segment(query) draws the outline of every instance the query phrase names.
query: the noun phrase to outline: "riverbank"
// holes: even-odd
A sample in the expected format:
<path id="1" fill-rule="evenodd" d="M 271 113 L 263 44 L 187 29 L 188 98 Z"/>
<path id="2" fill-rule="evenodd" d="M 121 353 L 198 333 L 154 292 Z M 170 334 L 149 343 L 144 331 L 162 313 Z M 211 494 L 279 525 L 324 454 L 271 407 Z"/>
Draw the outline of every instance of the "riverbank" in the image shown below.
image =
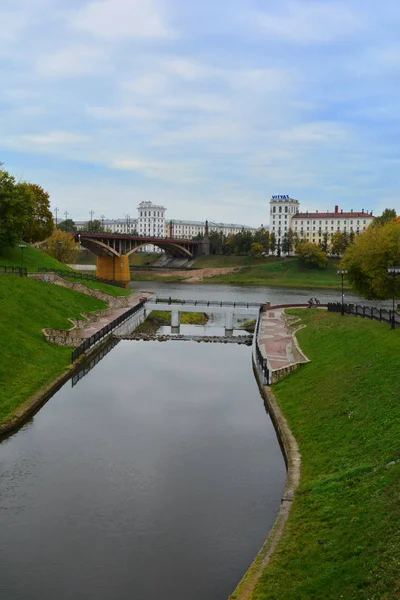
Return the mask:
<path id="1" fill-rule="evenodd" d="M 291 314 L 299 315 L 306 327 L 296 334 L 301 348 L 312 361 L 275 385 L 272 389 L 296 439 L 302 456 L 302 476 L 289 519 L 277 548 L 251 596 L 252 600 L 281 600 L 306 598 L 364 600 L 368 598 L 392 599 L 399 596 L 398 566 L 400 559 L 400 455 L 398 437 L 400 426 L 400 405 L 397 398 L 400 385 L 399 331 L 392 331 L 381 323 L 319 311 L 291 310 Z"/>
<path id="2" fill-rule="evenodd" d="M 131 281 L 153 281 L 173 283 L 192 283 L 211 284 L 220 283 L 236 285 L 301 288 L 339 289 L 341 283 L 336 273 L 338 261 L 330 260 L 326 269 L 309 269 L 305 267 L 296 259 L 279 259 L 275 257 L 268 259 L 262 259 L 258 262 L 253 258 L 251 262 L 237 261 L 239 264 L 221 267 L 219 259 L 228 257 L 214 256 L 216 257 L 203 257 L 194 262 L 194 266 L 203 265 L 205 259 L 216 258 L 215 265 L 191 270 L 139 271 L 131 271 Z M 249 257 L 230 257 L 244 259 Z M 230 263 L 226 259 L 223 264 Z M 206 264 L 213 264 L 208 260 Z"/>
<path id="3" fill-rule="evenodd" d="M 71 348 L 53 345 L 46 341 L 42 330 L 45 328 L 70 329 L 72 325 L 70 318 L 81 318 L 82 313 L 91 313 L 108 307 L 106 303 L 93 297 L 59 286 L 15 275 L 0 276 L 0 302 L 2 309 L 2 317 L 0 323 L 0 347 L 2 360 L 0 362 L 0 377 L 2 384 L 0 390 L 0 423 L 4 423 L 16 409 L 40 390 L 46 389 L 48 385 L 62 375 L 70 366 Z"/>

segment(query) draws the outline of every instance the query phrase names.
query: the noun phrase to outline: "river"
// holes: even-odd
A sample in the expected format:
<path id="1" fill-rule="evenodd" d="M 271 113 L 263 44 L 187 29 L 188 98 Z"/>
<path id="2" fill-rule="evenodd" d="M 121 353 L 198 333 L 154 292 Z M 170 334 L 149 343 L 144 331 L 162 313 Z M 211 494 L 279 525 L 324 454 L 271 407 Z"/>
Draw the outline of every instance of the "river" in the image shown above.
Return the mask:
<path id="1" fill-rule="evenodd" d="M 160 598 L 179 600 L 226 600 L 258 551 L 277 514 L 285 479 L 284 460 L 270 419 L 265 410 L 251 368 L 251 348 L 244 346 L 176 341 L 164 342 L 121 341 L 74 388 L 67 382 L 26 426 L 0 445 L 0 598 L 7 600 L 152 600 Z M 199 288 L 210 296 L 210 287 Z"/>

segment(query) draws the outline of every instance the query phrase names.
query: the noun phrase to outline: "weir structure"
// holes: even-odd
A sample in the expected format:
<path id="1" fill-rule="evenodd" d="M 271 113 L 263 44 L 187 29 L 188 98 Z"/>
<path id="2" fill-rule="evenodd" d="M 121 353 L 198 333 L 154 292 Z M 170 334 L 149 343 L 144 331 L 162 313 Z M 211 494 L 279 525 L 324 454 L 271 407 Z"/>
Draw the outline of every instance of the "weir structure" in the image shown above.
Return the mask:
<path id="1" fill-rule="evenodd" d="M 91 233 L 82 232 L 75 234 L 74 239 L 97 256 L 97 277 L 125 283 L 130 282 L 129 256 L 144 247 L 154 245 L 173 257 L 192 259 L 204 255 L 210 254 L 210 243 L 207 236 L 204 240 L 199 241 L 171 238 L 137 236 L 128 234 L 100 233 Z"/>
<path id="2" fill-rule="evenodd" d="M 180 325 L 180 312 L 200 312 L 218 314 L 225 314 L 225 329 L 228 333 L 233 331 L 234 327 L 234 316 L 257 316 L 259 312 L 261 304 L 256 302 L 245 303 L 245 302 L 194 300 L 183 300 L 173 299 L 152 298 L 144 304 L 145 317 L 147 316 L 154 310 L 171 311 L 171 326 L 173 331 L 177 332 Z"/>

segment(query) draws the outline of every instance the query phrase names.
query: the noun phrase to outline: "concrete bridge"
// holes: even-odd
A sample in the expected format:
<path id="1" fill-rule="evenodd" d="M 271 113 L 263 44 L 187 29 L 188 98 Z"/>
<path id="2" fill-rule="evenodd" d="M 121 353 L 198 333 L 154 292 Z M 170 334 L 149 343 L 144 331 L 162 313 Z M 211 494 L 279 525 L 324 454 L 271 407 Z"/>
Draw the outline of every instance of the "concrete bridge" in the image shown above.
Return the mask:
<path id="1" fill-rule="evenodd" d="M 127 234 L 101 233 L 96 234 L 81 232 L 74 235 L 76 241 L 89 250 L 97 256 L 97 277 L 117 281 L 130 282 L 129 256 L 133 253 L 148 245 L 154 245 L 173 257 L 192 258 L 210 253 L 210 243 L 207 239 L 199 241 L 181 239 L 143 236 L 136 236 Z"/>
<path id="2" fill-rule="evenodd" d="M 171 324 L 172 328 L 179 328 L 180 322 L 180 312 L 199 312 L 225 315 L 225 329 L 228 333 L 233 330 L 234 316 L 257 317 L 259 313 L 262 303 L 252 302 L 214 301 L 200 300 L 186 300 L 174 299 L 152 298 L 144 304 L 145 316 L 149 315 L 152 310 L 171 311 Z"/>

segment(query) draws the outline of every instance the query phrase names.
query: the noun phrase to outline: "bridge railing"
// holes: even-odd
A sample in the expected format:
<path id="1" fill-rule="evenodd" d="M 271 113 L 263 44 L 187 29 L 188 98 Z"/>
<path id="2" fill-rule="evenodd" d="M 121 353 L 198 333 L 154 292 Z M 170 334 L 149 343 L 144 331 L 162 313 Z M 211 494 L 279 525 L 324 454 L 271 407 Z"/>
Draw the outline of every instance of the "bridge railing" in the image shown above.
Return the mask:
<path id="1" fill-rule="evenodd" d="M 269 385 L 270 381 L 270 375 L 268 363 L 267 359 L 263 356 L 259 344 L 259 331 L 263 310 L 263 305 L 260 305 L 259 312 L 254 333 L 254 343 L 255 361 L 256 367 L 261 378 L 262 383 L 265 385 Z"/>
<path id="2" fill-rule="evenodd" d="M 71 363 L 75 362 L 78 358 L 87 352 L 90 348 L 98 343 L 126 320 L 143 308 L 145 301 L 142 301 L 106 325 L 101 329 L 88 338 L 72 351 L 71 356 Z"/>
<path id="3" fill-rule="evenodd" d="M 44 267 L 39 267 L 37 272 L 52 272 L 59 276 L 63 278 L 70 279 L 77 281 L 93 281 L 124 288 L 125 284 L 121 282 L 97 277 L 97 276 L 90 273 L 86 273 L 78 271 L 72 270 L 65 270 L 55 269 Z"/>
<path id="4" fill-rule="evenodd" d="M 253 302 L 247 302 L 221 301 L 211 300 L 213 301 L 201 300 L 192 300 L 190 299 L 186 300 L 182 299 L 164 298 L 158 298 L 158 297 L 149 301 L 158 304 L 167 304 L 171 305 L 175 304 L 204 307 L 219 307 L 234 308 L 238 307 L 243 308 L 255 308 L 259 310 L 262 305 L 261 303 Z"/>
<path id="5" fill-rule="evenodd" d="M 23 276 L 27 276 L 27 269 L 26 267 L 1 265 L 0 268 L 0 274 L 11 274 Z"/>
<path id="6" fill-rule="evenodd" d="M 394 323 L 398 328 L 400 325 L 400 316 L 399 312 L 384 308 L 377 308 L 377 307 L 345 303 L 343 306 L 343 313 L 364 318 L 376 320 L 387 323 Z M 342 303 L 338 302 L 339 303 L 328 303 L 328 311 L 342 313 Z"/>

